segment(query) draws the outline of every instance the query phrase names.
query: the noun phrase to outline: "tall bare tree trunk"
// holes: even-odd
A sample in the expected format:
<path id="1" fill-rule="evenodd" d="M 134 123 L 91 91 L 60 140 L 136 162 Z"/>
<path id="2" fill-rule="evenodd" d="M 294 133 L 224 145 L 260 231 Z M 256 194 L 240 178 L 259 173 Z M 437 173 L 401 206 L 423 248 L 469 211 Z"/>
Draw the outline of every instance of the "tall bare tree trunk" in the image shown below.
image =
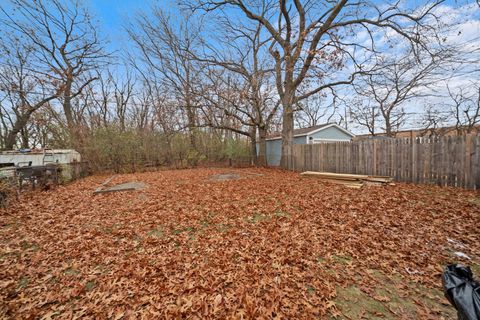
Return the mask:
<path id="1" fill-rule="evenodd" d="M 394 133 L 392 131 L 392 126 L 390 120 L 390 115 L 384 113 L 385 129 L 385 133 L 387 137 L 394 137 Z"/>
<path id="2" fill-rule="evenodd" d="M 12 130 L 9 131 L 6 138 L 5 139 L 5 149 L 8 150 L 12 150 L 16 144 L 16 140 L 17 136 L 22 130 L 26 125 L 30 117 L 33 112 L 33 109 L 32 112 L 28 112 L 18 117 L 15 122 L 13 126 Z M 22 147 L 27 148 L 28 148 L 28 141 L 25 143 L 24 139 L 22 139 Z"/>
<path id="3" fill-rule="evenodd" d="M 250 128 L 250 153 L 251 161 L 254 165 L 258 165 L 257 148 L 256 129 L 255 125 Z"/>
<path id="4" fill-rule="evenodd" d="M 72 79 L 67 79 L 66 83 L 65 84 L 63 95 L 63 110 L 66 118 L 68 131 L 72 136 L 73 139 L 74 137 L 74 131 L 75 125 L 73 115 L 71 102 L 72 96 Z"/>
<path id="5" fill-rule="evenodd" d="M 195 134 L 196 124 L 196 113 L 194 108 L 192 105 L 190 94 L 190 87 L 188 84 L 185 89 L 186 95 L 185 97 L 187 118 L 187 127 L 188 125 L 190 143 L 191 147 L 194 151 L 198 151 L 197 149 L 196 132 Z"/>
<path id="6" fill-rule="evenodd" d="M 293 142 L 294 134 L 293 136 L 294 124 L 294 109 L 293 102 L 295 98 L 295 88 L 292 86 L 286 86 L 282 99 L 283 110 L 282 119 L 282 146 L 280 166 L 287 169 L 291 169 L 293 157 Z M 288 58 L 287 60 L 287 67 L 285 77 L 285 81 L 288 83 L 293 83 L 293 72 L 292 74 L 293 67 Z"/>
<path id="7" fill-rule="evenodd" d="M 67 124 L 68 133 L 70 137 L 70 142 L 72 147 L 76 149 L 80 149 L 82 145 L 82 139 L 79 126 L 77 124 L 73 115 L 72 100 L 73 97 L 72 90 L 73 79 L 70 78 L 66 81 L 63 93 L 63 109 L 65 116 Z"/>
<path id="8" fill-rule="evenodd" d="M 259 136 L 259 149 L 257 163 L 258 166 L 265 166 L 267 165 L 266 156 L 267 158 L 266 149 L 266 133 L 267 135 L 266 129 L 264 125 L 260 125 L 258 128 Z"/>
<path id="9" fill-rule="evenodd" d="M 29 148 L 29 132 L 25 126 L 21 131 L 21 144 L 22 148 L 27 149 Z"/>
<path id="10" fill-rule="evenodd" d="M 192 107 L 188 107 L 187 113 L 188 121 L 189 136 L 191 147 L 193 150 L 197 151 L 197 146 L 195 130 L 196 125 L 195 122 L 195 114 L 192 109 Z"/>
<path id="11" fill-rule="evenodd" d="M 283 168 L 291 169 L 293 157 L 293 140 L 294 116 L 293 107 L 290 105 L 286 105 L 284 108 L 282 126 L 282 153 L 280 166 Z"/>

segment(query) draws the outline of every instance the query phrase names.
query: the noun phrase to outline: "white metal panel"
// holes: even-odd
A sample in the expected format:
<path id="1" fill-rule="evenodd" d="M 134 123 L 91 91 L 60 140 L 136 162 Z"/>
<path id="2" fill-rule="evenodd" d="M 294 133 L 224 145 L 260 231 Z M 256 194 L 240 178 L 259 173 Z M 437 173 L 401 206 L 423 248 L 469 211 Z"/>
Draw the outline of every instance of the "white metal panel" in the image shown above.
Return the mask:
<path id="1" fill-rule="evenodd" d="M 8 151 L 0 153 L 0 163 L 13 163 L 14 165 L 18 165 L 24 163 L 32 162 L 32 165 L 43 165 L 43 159 L 44 155 L 43 152 L 32 152 L 24 153 Z M 47 152 L 53 152 L 53 162 L 61 164 L 66 164 L 74 162 L 81 162 L 81 155 L 76 151 L 72 149 L 56 149 Z"/>

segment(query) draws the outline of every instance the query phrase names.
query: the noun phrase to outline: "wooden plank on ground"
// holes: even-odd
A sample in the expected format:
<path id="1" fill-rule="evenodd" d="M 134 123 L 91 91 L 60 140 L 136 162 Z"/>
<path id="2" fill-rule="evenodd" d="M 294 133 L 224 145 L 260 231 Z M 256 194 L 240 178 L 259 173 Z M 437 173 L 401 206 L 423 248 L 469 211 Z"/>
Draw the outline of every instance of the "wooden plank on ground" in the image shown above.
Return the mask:
<path id="1" fill-rule="evenodd" d="M 336 179 L 351 180 L 357 180 L 366 179 L 370 176 L 366 175 L 348 174 L 333 173 L 329 172 L 323 172 L 308 171 L 300 173 L 303 176 L 314 176 L 319 177 Z"/>
<path id="2" fill-rule="evenodd" d="M 98 190 L 98 189 L 94 191 L 94 194 L 109 193 L 114 192 L 129 191 L 136 190 L 136 188 L 130 187 L 126 188 L 118 189 L 112 189 L 106 188 L 108 189 Z"/>
<path id="3" fill-rule="evenodd" d="M 363 183 L 359 181 L 349 181 L 333 179 L 323 179 L 320 181 L 331 183 L 343 185 L 348 187 L 357 188 L 361 188 L 363 185 Z"/>
<path id="4" fill-rule="evenodd" d="M 346 174 L 327 172 L 321 172 L 307 171 L 300 174 L 303 176 L 312 176 L 324 179 L 333 179 L 353 181 L 358 180 L 366 180 L 374 182 L 391 182 L 393 178 L 386 176 L 363 175 L 353 174 Z"/>
<path id="5" fill-rule="evenodd" d="M 101 190 L 109 184 L 116 176 L 117 175 L 114 175 L 112 176 L 107 179 L 96 189 L 94 193 L 97 192 L 101 191 Z"/>

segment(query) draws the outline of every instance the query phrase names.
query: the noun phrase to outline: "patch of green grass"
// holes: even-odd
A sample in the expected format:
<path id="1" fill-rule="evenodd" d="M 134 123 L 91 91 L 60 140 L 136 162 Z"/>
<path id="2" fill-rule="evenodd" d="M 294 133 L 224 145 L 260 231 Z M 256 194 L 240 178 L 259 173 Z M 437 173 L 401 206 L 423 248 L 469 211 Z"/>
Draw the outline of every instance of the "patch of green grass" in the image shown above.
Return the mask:
<path id="1" fill-rule="evenodd" d="M 72 267 L 67 268 L 63 273 L 66 275 L 71 276 L 73 276 L 77 275 L 81 272 L 80 271 Z"/>
<path id="2" fill-rule="evenodd" d="M 480 197 L 475 197 L 467 199 L 467 201 L 477 206 L 480 206 Z"/>
<path id="3" fill-rule="evenodd" d="M 420 310 L 425 306 L 433 316 L 438 316 L 439 319 L 456 319 L 456 313 L 454 308 L 441 302 L 445 299 L 441 290 L 428 288 L 422 285 L 407 281 L 399 275 L 389 277 L 377 270 L 370 270 L 369 274 L 374 278 L 377 284 L 372 288 L 372 292 L 367 294 L 361 290 L 358 286 L 354 285 L 346 287 L 338 287 L 335 302 L 336 306 L 346 319 L 416 319 Z"/>
<path id="4" fill-rule="evenodd" d="M 292 206 L 297 212 L 298 213 L 302 212 L 303 209 L 301 209 L 303 208 L 297 205 L 294 205 Z"/>
<path id="5" fill-rule="evenodd" d="M 268 215 L 257 213 L 254 214 L 254 215 L 248 218 L 248 221 L 255 224 L 256 223 L 265 221 L 270 220 L 270 217 L 266 216 Z"/>
<path id="6" fill-rule="evenodd" d="M 307 285 L 306 284 L 306 289 L 308 294 L 315 294 L 316 290 L 313 286 Z"/>
<path id="7" fill-rule="evenodd" d="M 102 231 L 108 234 L 112 234 L 114 229 L 111 227 L 105 227 L 101 229 L 103 230 Z"/>
<path id="8" fill-rule="evenodd" d="M 216 225 L 216 230 L 222 233 L 226 232 L 232 228 L 232 226 L 228 224 L 225 224 L 221 223 Z"/>
<path id="9" fill-rule="evenodd" d="M 142 241 L 143 243 L 143 239 L 140 235 L 136 235 L 133 237 L 133 241 L 137 244 L 135 245 L 141 245 Z"/>
<path id="10" fill-rule="evenodd" d="M 214 218 L 216 214 L 212 212 L 208 212 L 204 218 L 204 219 L 200 221 L 200 225 L 201 229 L 203 229 L 208 228 L 211 224 L 212 219 Z"/>
<path id="11" fill-rule="evenodd" d="M 207 221 L 211 221 L 216 215 L 216 213 L 214 212 L 209 211 L 206 216 L 205 218 Z"/>
<path id="12" fill-rule="evenodd" d="M 113 234 L 115 230 L 119 228 L 120 226 L 119 224 L 115 223 L 109 226 L 100 226 L 96 228 L 101 232 L 103 232 L 109 234 Z"/>
<path id="13" fill-rule="evenodd" d="M 213 227 L 218 231 L 224 233 L 222 232 L 226 232 L 233 227 L 232 226 L 232 225 L 224 223 L 213 223 L 212 220 L 215 215 L 214 213 L 210 212 L 209 212 L 206 217 L 202 220 L 200 221 L 200 225 L 198 229 L 196 229 L 192 227 L 192 232 L 199 233 L 199 234 L 204 233 L 205 229 L 210 228 L 208 227 Z"/>
<path id="14" fill-rule="evenodd" d="M 473 273 L 475 278 L 480 279 L 480 264 L 475 263 L 471 263 L 470 266 L 471 269 Z"/>
<path id="15" fill-rule="evenodd" d="M 59 283 L 59 279 L 57 277 L 53 276 L 52 277 L 48 279 L 48 283 L 55 284 Z"/>
<path id="16" fill-rule="evenodd" d="M 108 273 L 110 269 L 109 268 L 107 265 L 103 264 L 97 264 L 94 269 L 94 273 L 99 274 L 104 274 Z"/>
<path id="17" fill-rule="evenodd" d="M 351 264 L 352 262 L 352 257 L 344 255 L 336 255 L 332 256 L 333 261 L 340 264 Z"/>
<path id="18" fill-rule="evenodd" d="M 162 238 L 164 235 L 164 230 L 162 226 L 155 228 L 147 232 L 147 236 L 152 237 Z"/>
<path id="19" fill-rule="evenodd" d="M 285 211 L 279 210 L 275 212 L 274 211 L 274 216 L 279 217 L 283 217 L 290 218 L 291 216 L 291 214 Z"/>
<path id="20" fill-rule="evenodd" d="M 30 281 L 28 277 L 23 276 L 23 277 L 19 278 L 21 279 L 19 280 L 17 285 L 18 289 L 23 289 L 27 287 Z"/>
<path id="21" fill-rule="evenodd" d="M 25 251 L 30 250 L 34 252 L 37 252 L 40 248 L 38 244 L 34 243 L 30 243 L 26 241 L 22 241 L 20 244 L 21 248 Z"/>
<path id="22" fill-rule="evenodd" d="M 335 301 L 336 305 L 348 319 L 356 319 L 369 318 L 373 316 L 380 316 L 383 318 L 388 318 L 391 314 L 383 303 L 372 298 L 365 294 L 357 286 L 351 286 L 344 288 L 337 288 L 337 297 Z"/>
<path id="23" fill-rule="evenodd" d="M 86 291 L 90 291 L 94 289 L 96 286 L 96 285 L 95 281 L 91 280 L 89 281 L 87 281 L 85 285 L 85 287 Z"/>
<path id="24" fill-rule="evenodd" d="M 184 232 L 188 232 L 192 233 L 195 232 L 195 228 L 193 227 L 188 227 L 184 228 L 172 230 L 174 231 L 172 232 L 176 235 L 178 235 Z"/>

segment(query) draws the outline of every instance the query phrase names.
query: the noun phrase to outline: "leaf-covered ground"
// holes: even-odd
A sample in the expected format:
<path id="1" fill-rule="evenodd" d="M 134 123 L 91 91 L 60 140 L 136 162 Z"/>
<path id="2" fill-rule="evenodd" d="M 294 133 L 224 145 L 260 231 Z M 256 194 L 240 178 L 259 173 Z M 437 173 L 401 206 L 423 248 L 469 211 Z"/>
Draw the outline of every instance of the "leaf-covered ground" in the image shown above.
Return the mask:
<path id="1" fill-rule="evenodd" d="M 398 184 L 387 187 L 371 187 L 359 190 L 323 183 L 317 179 L 301 178 L 296 173 L 262 169 L 194 169 L 117 176 L 112 182 L 143 181 L 148 188 L 138 191 L 93 195 L 92 191 L 109 176 L 93 176 L 53 190 L 22 195 L 22 201 L 0 212 L 0 318 L 99 318 L 122 319 L 155 318 L 222 319 L 235 318 L 292 319 L 367 318 L 408 319 L 455 319 L 455 313 L 442 296 L 440 274 L 444 264 L 459 261 L 454 252 L 461 251 L 474 260 L 463 260 L 478 269 L 480 246 L 480 199 L 478 193 L 456 189 Z M 234 173 L 242 179 L 229 180 L 210 178 L 221 173 Z"/>

